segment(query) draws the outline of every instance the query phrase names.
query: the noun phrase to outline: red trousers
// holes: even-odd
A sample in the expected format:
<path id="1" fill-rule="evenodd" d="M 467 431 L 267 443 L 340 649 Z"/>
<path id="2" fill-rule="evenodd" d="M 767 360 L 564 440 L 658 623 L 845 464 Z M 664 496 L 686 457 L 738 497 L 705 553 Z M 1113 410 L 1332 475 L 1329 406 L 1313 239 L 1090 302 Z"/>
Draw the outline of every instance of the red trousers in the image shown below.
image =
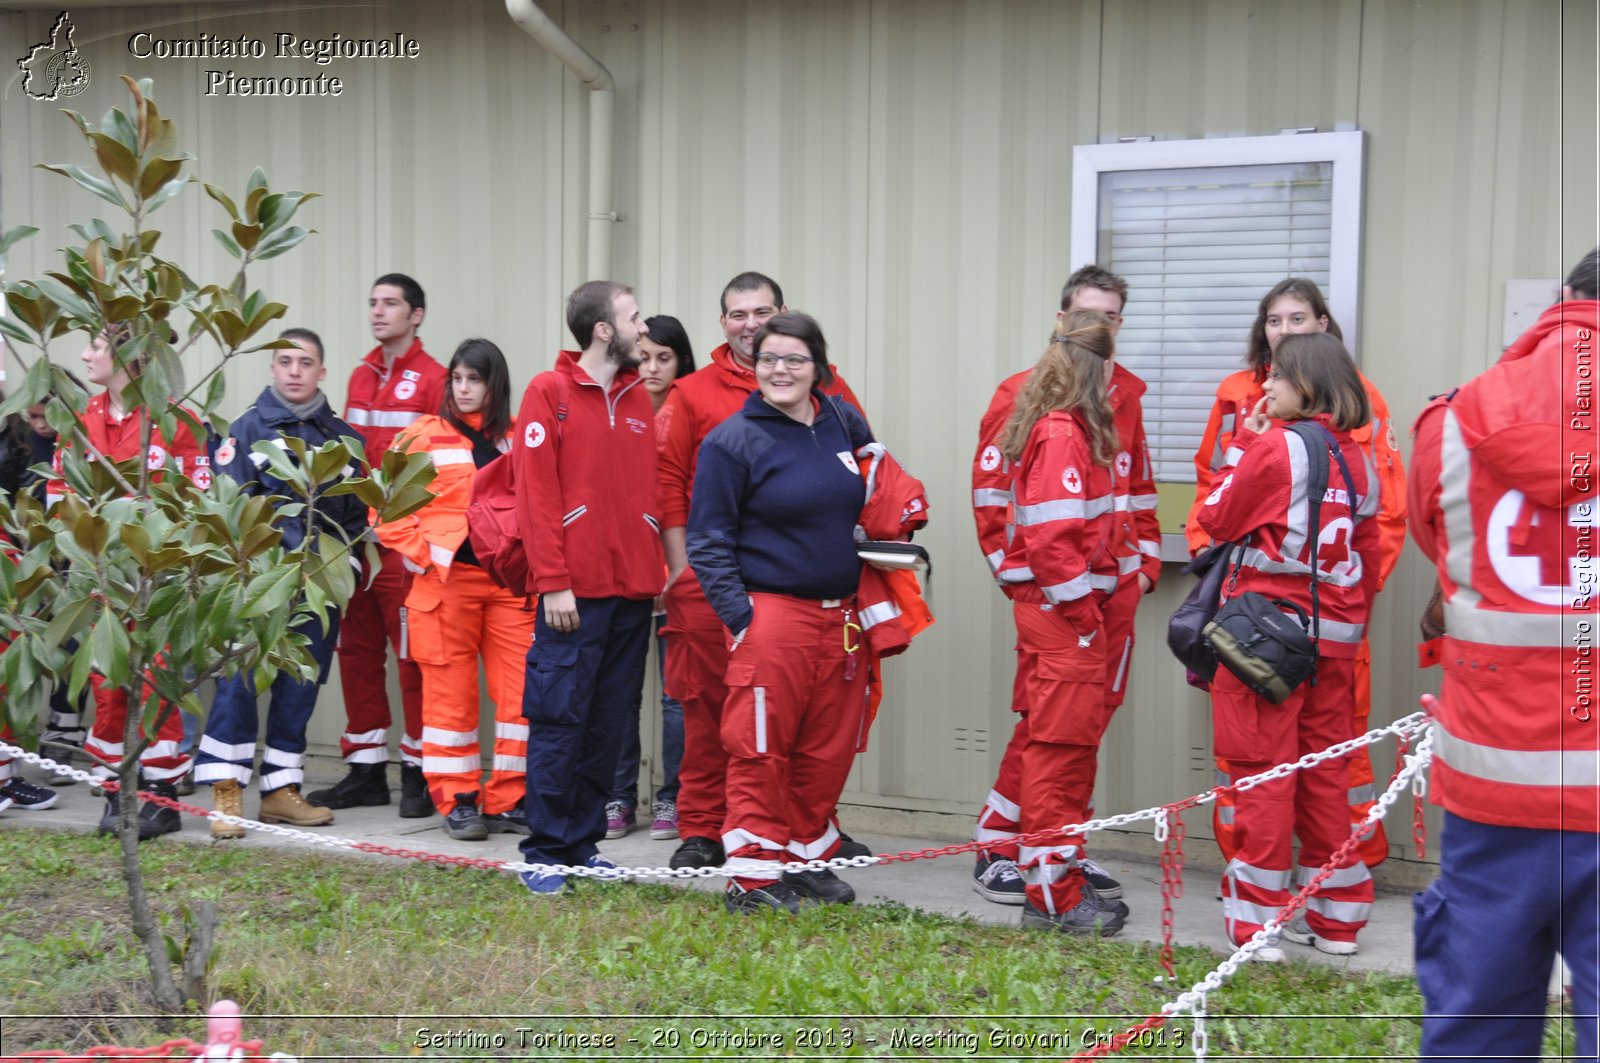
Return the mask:
<path id="1" fill-rule="evenodd" d="M 1080 634 L 1060 613 L 1038 604 L 1017 602 L 1012 605 L 1018 636 L 1019 673 L 1027 675 L 1022 687 L 1028 735 L 1020 750 L 1020 828 L 1025 835 L 1088 819 L 1100 739 L 1110 715 L 1105 706 L 1107 642 L 1104 626 Z M 1066 912 L 1080 903 L 1083 879 L 1076 862 L 1083 850 L 1084 836 L 1057 831 L 1020 848 L 1017 859 L 1030 904 L 1044 912 Z"/>
<path id="2" fill-rule="evenodd" d="M 1377 795 L 1376 778 L 1369 748 L 1351 753 L 1346 759 L 1348 774 L 1347 804 L 1352 828 L 1362 823 L 1376 802 Z M 1355 685 L 1350 737 L 1364 733 L 1368 729 L 1371 705 L 1370 646 L 1364 639 L 1355 658 Z M 1231 859 L 1234 854 L 1234 797 L 1230 794 L 1220 794 L 1213 806 L 1213 827 L 1218 846 L 1225 859 Z M 1360 844 L 1359 849 L 1363 862 L 1370 868 L 1375 868 L 1387 858 L 1388 844 L 1383 824 L 1379 822 L 1373 831 Z M 1225 759 L 1218 757 L 1216 761 L 1216 785 L 1225 786 L 1246 775 L 1235 771 Z"/>
<path id="3" fill-rule="evenodd" d="M 753 593 L 754 617 L 741 643 L 730 653 L 726 676 L 728 694 L 721 721 L 722 741 L 727 753 L 726 787 L 727 815 L 720 834 L 738 883 L 750 889 L 775 881 L 779 862 L 831 858 L 841 842 L 831 817 L 867 724 L 866 690 L 868 667 L 865 648 L 846 653 L 847 641 L 860 645 L 860 630 L 845 631 L 854 614 L 849 603 L 809 600 L 774 594 Z"/>
<path id="4" fill-rule="evenodd" d="M 129 705 L 127 694 L 124 690 L 107 686 L 99 675 L 91 675 L 91 684 L 96 707 L 94 720 L 85 744 L 85 751 L 103 761 L 114 763 L 121 761 L 125 754 L 124 731 Z M 156 733 L 156 740 L 149 745 L 140 756 L 140 769 L 147 782 L 159 782 L 175 779 L 187 772 L 192 759 L 189 753 L 178 751 L 184 735 L 181 714 L 175 710 L 170 712 Z"/>
<path id="5" fill-rule="evenodd" d="M 442 814 L 449 814 L 457 793 L 482 793 L 481 810 L 493 814 L 521 807 L 526 793 L 526 755 L 528 724 L 521 711 L 527 654 L 532 643 L 535 618 L 529 599 L 515 596 L 497 585 L 476 565 L 456 564 L 443 581 L 435 568 L 414 578 L 407 600 L 410 656 L 422 673 L 422 765 L 433 801 Z M 480 654 L 496 721 L 493 759 L 487 786 L 483 786 L 479 739 L 480 691 L 478 678 Z"/>
<path id="6" fill-rule="evenodd" d="M 385 763 L 388 759 L 386 732 L 392 723 L 387 693 L 387 656 L 389 643 L 396 647 L 404 722 L 400 751 L 403 763 L 421 765 L 422 683 L 417 665 L 407 658 L 401 615 L 412 582 L 399 553 L 380 547 L 381 567 L 370 587 L 359 587 L 344 611 L 338 647 L 341 685 L 347 719 L 347 730 L 341 737 L 341 751 L 347 763 Z"/>
<path id="7" fill-rule="evenodd" d="M 729 690 L 724 678 L 729 664 L 728 634 L 707 600 L 693 571 L 685 569 L 665 595 L 667 622 L 661 631 L 666 637 L 665 686 L 667 694 L 683 704 L 684 750 L 679 770 L 678 819 L 680 837 L 718 838 L 721 834 L 727 811 L 725 790 L 727 762 L 721 731 L 722 717 Z"/>
<path id="8" fill-rule="evenodd" d="M 997 777 L 978 819 L 973 840 L 986 843 L 986 850 L 991 856 L 1015 860 L 1019 857 L 1016 839 L 1020 827 L 1021 755 L 1029 740 L 1026 688 L 1033 658 L 1025 659 L 1019 644 L 1017 674 L 1014 682 L 1012 708 L 1019 715 L 1013 733 L 1004 753 Z M 1142 594 L 1136 580 L 1121 584 L 1104 604 L 1102 620 L 1105 633 L 1106 676 L 1103 704 L 1105 716 L 1101 734 L 1125 699 L 1128 674 L 1135 637 L 1134 618 Z M 1089 810 L 1092 814 L 1097 763 L 1088 764 Z"/>
<path id="9" fill-rule="evenodd" d="M 1224 874 L 1224 921 L 1234 944 L 1246 942 L 1290 897 L 1293 837 L 1299 836 L 1300 851 L 1297 881 L 1304 885 L 1350 835 L 1345 762 L 1335 759 L 1237 794 L 1234 826 L 1235 852 Z M 1216 753 L 1226 758 L 1240 777 L 1257 774 L 1349 738 L 1355 668 L 1353 660 L 1319 659 L 1316 685 L 1303 684 L 1280 706 L 1257 697 L 1224 667 L 1211 684 Z M 1374 888 L 1366 866 L 1354 851 L 1308 901 L 1306 912 L 1313 932 L 1332 940 L 1352 941 L 1369 918 Z"/>

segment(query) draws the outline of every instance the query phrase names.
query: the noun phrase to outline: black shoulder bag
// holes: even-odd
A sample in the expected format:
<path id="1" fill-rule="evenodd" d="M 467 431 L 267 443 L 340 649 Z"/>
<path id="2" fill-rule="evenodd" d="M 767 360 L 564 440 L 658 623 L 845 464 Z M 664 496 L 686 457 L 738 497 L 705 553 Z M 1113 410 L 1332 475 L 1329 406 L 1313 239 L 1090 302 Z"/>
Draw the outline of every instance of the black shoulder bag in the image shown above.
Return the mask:
<path id="1" fill-rule="evenodd" d="M 1320 507 L 1329 482 L 1330 450 L 1338 462 L 1345 481 L 1352 513 L 1356 510 L 1356 498 L 1349 470 L 1335 439 L 1322 425 L 1312 422 L 1298 422 L 1287 427 L 1302 438 L 1308 457 L 1308 536 L 1312 539 L 1311 580 L 1312 611 L 1308 619 L 1306 611 L 1293 602 L 1252 592 L 1231 596 L 1241 564 L 1242 550 L 1236 556 L 1227 589 L 1229 596 L 1203 631 L 1204 638 L 1220 663 L 1260 696 L 1274 704 L 1282 704 L 1307 678 L 1315 685 L 1319 615 L 1319 597 L 1315 547 L 1320 533 Z M 1298 623 L 1283 613 L 1286 609 L 1297 615 Z"/>
<path id="2" fill-rule="evenodd" d="M 1225 542 L 1210 546 L 1184 566 L 1182 572 L 1200 578 L 1169 620 L 1167 642 L 1170 650 L 1193 675 L 1208 683 L 1214 678 L 1218 665 L 1217 657 L 1202 634 L 1218 611 L 1222 598 L 1223 584 L 1229 570 L 1229 554 L 1241 544 Z"/>

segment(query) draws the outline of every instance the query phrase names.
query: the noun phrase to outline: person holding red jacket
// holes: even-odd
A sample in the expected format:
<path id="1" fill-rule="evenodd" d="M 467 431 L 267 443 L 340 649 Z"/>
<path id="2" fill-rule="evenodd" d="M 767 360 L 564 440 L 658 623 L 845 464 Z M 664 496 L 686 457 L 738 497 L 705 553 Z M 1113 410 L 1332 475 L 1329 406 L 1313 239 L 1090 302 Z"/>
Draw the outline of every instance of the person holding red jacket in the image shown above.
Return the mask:
<path id="1" fill-rule="evenodd" d="M 722 290 L 720 322 L 726 342 L 712 351 L 708 365 L 678 380 L 655 419 L 660 449 L 659 480 L 663 522 L 662 540 L 667 556 L 666 625 L 661 632 L 667 636 L 666 690 L 684 706 L 684 752 L 679 772 L 678 827 L 682 843 L 669 860 L 673 868 L 719 866 L 726 856 L 719 840 L 726 811 L 725 782 L 727 761 L 720 735 L 721 715 L 728 691 L 724 678 L 729 659 L 722 625 L 690 567 L 684 539 L 700 446 L 712 429 L 739 411 L 758 387 L 754 366 L 753 336 L 776 314 L 787 309 L 779 283 L 759 272 L 742 272 Z M 861 410 L 860 402 L 830 365 L 831 382 L 822 389 Z M 867 847 L 847 839 L 845 856 L 868 855 Z"/>
<path id="2" fill-rule="evenodd" d="M 1118 584 L 1114 471 L 1119 442 L 1107 391 L 1113 368 L 1112 322 L 1100 313 L 1079 310 L 1068 313 L 1022 389 L 997 445 L 1012 470 L 1012 532 L 996 571 L 1012 601 L 1017 633 L 1017 702 L 1027 726 L 1020 750 L 1019 822 L 1021 834 L 1041 834 L 1019 849 L 1018 866 L 1025 889 L 1021 925 L 1073 934 L 1111 936 L 1123 927 L 1129 909 L 1119 900 L 1104 899 L 1086 878 L 1080 862 L 1084 837 L 1058 828 L 1087 819 L 1100 740 L 1106 723 L 1105 686 L 1108 646 L 1103 613 Z"/>
<path id="3" fill-rule="evenodd" d="M 422 818 L 434 813 L 422 770 L 422 680 L 417 666 L 408 656 L 403 608 L 412 580 L 398 553 L 380 546 L 378 573 L 364 573 L 345 611 L 338 646 L 341 687 L 348 724 L 339 744 L 349 772 L 337 784 L 306 795 L 309 803 L 333 809 L 389 804 L 386 733 L 392 721 L 387 691 L 387 642 L 396 648 L 404 725 L 400 746 L 402 791 L 399 813 L 403 818 Z M 375 280 L 369 298 L 369 319 L 377 345 L 351 373 L 343 419 L 362 433 L 368 463 L 377 467 L 401 430 L 440 410 L 446 387 L 447 371 L 425 351 L 417 333 L 426 313 L 425 292 L 411 276 L 392 272 Z"/>
<path id="4" fill-rule="evenodd" d="M 1108 395 L 1119 440 L 1113 465 L 1117 528 L 1113 549 L 1118 562 L 1118 587 L 1105 604 L 1104 619 L 1107 633 L 1105 709 L 1108 720 L 1125 700 L 1134 639 L 1134 615 L 1142 595 L 1150 593 L 1161 576 L 1160 531 L 1156 516 L 1156 496 L 1142 414 L 1144 381 L 1113 359 Z M 973 886 L 981 895 L 996 903 L 1021 905 L 1025 899 L 1023 884 L 1017 871 L 1021 753 L 1029 738 L 1020 685 L 1014 689 L 1013 709 L 1019 716 L 992 789 L 975 827 L 974 840 L 985 844 L 975 860 Z M 1032 366 L 1002 381 L 982 419 L 972 469 L 973 509 L 980 547 L 994 572 L 1003 558 L 1012 511 L 1012 464 L 1002 455 L 998 440 L 1015 411 L 1017 396 L 1033 371 Z M 1098 311 L 1108 317 L 1113 341 L 1120 330 L 1129 287 L 1124 278 L 1094 264 L 1075 270 L 1063 287 L 1057 327 L 1072 310 Z M 1104 900 L 1122 897 L 1122 884 L 1080 851 L 1079 868 Z M 998 581 L 1003 592 L 1010 593 L 1007 582 Z M 1092 807 L 1093 773 L 1088 781 Z"/>
<path id="5" fill-rule="evenodd" d="M 1354 660 L 1362 641 L 1378 574 L 1377 479 L 1369 455 L 1350 433 L 1371 420 L 1371 408 L 1355 366 L 1340 341 L 1325 332 L 1286 337 L 1277 350 L 1263 397 L 1244 422 L 1196 519 L 1216 542 L 1240 542 L 1237 573 L 1229 577 L 1228 594 L 1255 592 L 1312 610 L 1311 579 L 1319 583 L 1316 674 L 1279 706 L 1262 699 L 1224 667 L 1210 685 L 1214 718 L 1214 750 L 1244 777 L 1351 738 L 1350 707 L 1354 699 Z M 1350 835 L 1345 794 L 1347 773 L 1342 762 L 1333 760 L 1237 794 L 1235 814 L 1236 850 L 1223 876 L 1224 920 L 1231 944 L 1244 944 L 1289 900 L 1293 837 L 1301 841 L 1297 881 L 1307 883 Z M 1373 901 L 1373 883 L 1366 865 L 1352 852 L 1307 901 L 1305 925 L 1283 936 L 1333 955 L 1353 955 Z M 1314 421 L 1327 429 L 1349 469 L 1350 484 L 1334 457 L 1314 534 L 1308 527 L 1308 455 L 1301 437 L 1275 422 Z M 1273 943 L 1254 954 L 1262 962 L 1282 962 L 1283 950 Z"/>
<path id="6" fill-rule="evenodd" d="M 119 352 L 133 336 L 128 324 L 112 324 L 95 337 L 82 354 L 88 382 L 105 390 L 91 398 L 80 421 L 94 453 L 116 463 L 141 457 L 154 480 L 168 470 L 181 474 L 194 472 L 204 450 L 189 429 L 181 425 L 169 441 L 153 425 L 147 450 L 142 441 L 146 412 L 142 407 L 125 408 L 123 392 L 144 367 L 139 358 L 123 359 Z M 180 750 L 184 725 L 175 707 L 158 729 L 155 739 L 140 756 L 140 771 L 150 790 L 161 797 L 176 798 L 176 781 L 189 770 L 192 756 Z M 106 687 L 97 674 L 90 679 L 96 708 L 94 722 L 83 748 L 103 765 L 117 763 L 124 755 L 124 731 L 129 705 L 125 690 Z M 139 811 L 139 839 L 145 840 L 182 829 L 181 817 L 175 810 L 146 801 Z M 116 794 L 111 794 L 98 828 L 101 833 L 114 834 L 120 825 Z M 65 483 L 57 478 L 47 486 L 47 498 L 60 498 L 66 491 Z M 61 440 L 61 447 L 74 446 L 71 440 Z"/>
<path id="7" fill-rule="evenodd" d="M 614 780 L 625 720 L 640 704 L 654 599 L 664 584 L 651 403 L 639 379 L 637 338 L 647 334 L 630 287 L 599 279 L 579 286 L 567 300 L 567 323 L 580 350 L 560 352 L 555 369 L 537 375 L 524 393 L 511 454 L 520 524 L 534 590 L 541 595 L 533 646 L 528 654 L 522 708 L 529 722 L 525 814 L 530 833 L 520 846 L 528 863 L 609 868 L 594 844 L 606 834 L 604 806 Z M 567 877 L 551 870 L 529 870 L 520 878 L 535 895 L 564 892 Z"/>
<path id="8" fill-rule="evenodd" d="M 1249 339 L 1246 368 L 1228 376 L 1220 384 L 1200 446 L 1195 454 L 1196 492 L 1185 530 L 1190 553 L 1197 554 L 1211 541 L 1196 519 L 1236 432 L 1236 425 L 1261 401 L 1273 354 L 1285 336 L 1322 331 L 1342 340 L 1342 332 L 1316 282 L 1294 276 L 1278 283 L 1262 297 Z M 1367 451 L 1379 477 L 1377 588 L 1381 592 L 1404 546 L 1407 516 L 1405 470 L 1395 427 L 1383 395 L 1367 377 L 1359 376 L 1374 413 L 1371 422 L 1353 429 L 1352 438 Z M 1360 749 L 1347 758 L 1349 777 L 1347 800 L 1352 827 L 1364 822 L 1378 795 L 1369 751 Z M 1357 735 L 1367 729 L 1370 712 L 1370 647 L 1363 641 L 1355 659 L 1356 674 L 1352 729 Z M 1213 832 L 1224 859 L 1231 859 L 1234 851 L 1234 798 L 1224 791 L 1213 805 Z M 1371 869 L 1387 858 L 1388 842 L 1381 821 L 1359 846 L 1364 861 Z M 1217 758 L 1216 785 L 1228 786 L 1236 775 L 1225 759 Z"/>
<path id="9" fill-rule="evenodd" d="M 509 369 L 501 349 L 487 339 L 473 338 L 460 344 L 449 363 L 450 385 L 440 413 L 423 418 L 401 432 L 393 446 L 407 453 L 427 453 L 436 469 L 432 502 L 408 517 L 375 526 L 377 540 L 400 556 L 414 577 L 407 600 L 410 657 L 421 669 L 423 684 L 423 769 L 433 803 L 446 817 L 442 829 L 457 840 L 485 840 L 490 833 L 527 833 L 521 808 L 525 791 L 527 723 L 520 715 L 526 658 L 534 634 L 533 601 L 502 588 L 484 572 L 470 542 L 467 514 L 478 469 L 511 450 L 512 428 Z M 480 655 L 496 719 L 493 761 L 487 784 L 483 784 L 479 740 L 479 663 Z"/>

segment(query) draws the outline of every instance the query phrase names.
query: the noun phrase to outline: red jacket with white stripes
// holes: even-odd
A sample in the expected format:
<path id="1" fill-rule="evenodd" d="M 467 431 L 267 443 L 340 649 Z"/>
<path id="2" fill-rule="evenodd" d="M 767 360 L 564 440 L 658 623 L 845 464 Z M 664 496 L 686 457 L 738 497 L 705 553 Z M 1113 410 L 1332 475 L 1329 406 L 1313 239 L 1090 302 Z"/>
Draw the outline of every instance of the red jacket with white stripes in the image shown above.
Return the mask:
<path id="1" fill-rule="evenodd" d="M 1082 632 L 1098 625 L 1101 605 L 1118 584 L 1118 566 L 1114 551 L 1116 519 L 1112 469 L 1094 463 L 1087 428 L 1078 415 L 1065 411 L 1054 411 L 1041 418 L 1032 429 L 1023 453 L 1013 467 L 1013 525 L 997 575 L 1012 600 L 1051 603 Z"/>
<path id="2" fill-rule="evenodd" d="M 1113 536 L 1113 550 L 1121 577 L 1131 581 L 1141 572 L 1154 584 L 1160 579 L 1160 530 L 1156 515 L 1157 501 L 1142 414 L 1142 397 L 1147 388 L 1142 379 L 1115 362 L 1109 395 L 1118 435 L 1119 449 L 1113 468 L 1117 526 Z M 973 511 L 980 547 L 995 573 L 1004 555 L 1010 515 L 1012 468 L 1000 452 L 998 442 L 1015 409 L 1016 398 L 1033 369 L 1027 369 L 1008 378 L 998 387 L 981 421 L 972 470 Z"/>
<path id="3" fill-rule="evenodd" d="M 867 492 L 858 527 L 868 540 L 908 540 L 911 534 L 928 524 L 928 505 L 924 484 L 908 472 L 881 444 L 874 442 L 858 448 L 855 455 L 861 468 Z M 934 622 L 915 575 L 908 571 L 882 571 L 869 564 L 863 564 L 857 593 L 859 621 L 873 654 L 881 658 L 903 652 L 915 636 Z"/>
<path id="4" fill-rule="evenodd" d="M 420 339 L 416 339 L 408 350 L 386 368 L 381 346 L 373 349 L 352 372 L 347 391 L 347 402 L 343 419 L 362 434 L 369 464 L 378 465 L 400 431 L 424 416 L 439 414 L 448 378 L 447 370 L 424 350 Z"/>
<path id="5" fill-rule="evenodd" d="M 135 459 L 140 454 L 144 411 L 137 408 L 118 421 L 112 414 L 108 392 L 101 392 L 90 399 L 81 420 L 90 444 L 113 463 Z M 149 447 L 145 455 L 146 466 L 154 474 L 168 468 L 191 477 L 203 490 L 209 487 L 209 470 L 206 452 L 189 429 L 180 423 L 175 438 L 169 443 L 158 430 L 152 430 Z M 47 499 L 52 502 L 66 493 L 66 485 L 59 475 L 61 464 L 59 449 L 52 463 L 56 474 L 47 484 Z M 195 470 L 206 466 L 206 473 L 203 477 Z M 70 440 L 59 445 L 71 447 Z"/>
<path id="6" fill-rule="evenodd" d="M 1596 496 L 1597 437 L 1593 388 L 1596 332 L 1600 332 L 1600 301 L 1570 299 L 1548 309 L 1495 366 L 1424 410 L 1416 425 L 1411 480 L 1411 534 L 1436 567 L 1444 602 L 1443 677 L 1430 796 L 1436 804 L 1473 821 L 1504 826 L 1600 832 L 1600 720 L 1595 719 L 1596 595 L 1600 590 L 1600 500 Z"/>
<path id="7" fill-rule="evenodd" d="M 578 598 L 651 599 L 661 591 L 665 581 L 665 561 L 660 541 L 656 444 L 651 430 L 653 410 L 636 368 L 618 371 L 609 388 L 603 388 L 578 365 L 579 352 L 561 351 L 555 369 L 535 376 L 523 396 L 511 453 L 521 532 L 529 556 L 532 590 L 541 594 L 570 588 Z"/>
<path id="8" fill-rule="evenodd" d="M 1346 432 L 1332 430 L 1351 473 L 1357 498 L 1351 500 L 1339 464 L 1329 455 L 1329 482 L 1319 510 L 1319 528 L 1315 536 L 1309 535 L 1308 456 L 1303 439 L 1284 427 L 1274 427 L 1260 435 L 1247 430 L 1237 433 L 1197 518 L 1203 530 L 1217 542 L 1247 540 L 1234 594 L 1254 591 L 1271 598 L 1284 598 L 1311 612 L 1310 576 L 1315 562 L 1319 589 L 1319 654 L 1331 658 L 1355 658 L 1361 642 L 1378 574 L 1377 496 L 1370 487 L 1377 479 L 1365 450 Z M 1328 416 L 1315 418 L 1328 427 Z"/>

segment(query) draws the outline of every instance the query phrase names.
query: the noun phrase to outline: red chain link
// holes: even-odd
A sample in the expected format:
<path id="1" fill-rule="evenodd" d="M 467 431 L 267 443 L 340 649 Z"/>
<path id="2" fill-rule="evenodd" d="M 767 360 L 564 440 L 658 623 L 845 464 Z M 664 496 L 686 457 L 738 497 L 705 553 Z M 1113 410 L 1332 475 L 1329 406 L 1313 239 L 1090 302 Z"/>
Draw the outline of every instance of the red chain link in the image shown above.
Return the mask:
<path id="1" fill-rule="evenodd" d="M 1123 1031 L 1104 1044 L 1095 1046 L 1072 1057 L 1071 1063 L 1107 1056 L 1124 1048 L 1135 1038 L 1147 1031 L 1157 1029 L 1165 1025 L 1168 1017 L 1159 1014 L 1151 1016 L 1140 1023 Z"/>
<path id="2" fill-rule="evenodd" d="M 1169 979 L 1175 977 L 1172 942 L 1174 926 L 1173 901 L 1182 897 L 1184 890 L 1182 875 L 1184 864 L 1183 844 L 1186 834 L 1186 828 L 1181 815 L 1183 808 L 1181 804 L 1166 806 L 1167 831 L 1159 861 L 1162 874 L 1162 907 L 1161 914 L 1162 942 L 1160 962 Z"/>

